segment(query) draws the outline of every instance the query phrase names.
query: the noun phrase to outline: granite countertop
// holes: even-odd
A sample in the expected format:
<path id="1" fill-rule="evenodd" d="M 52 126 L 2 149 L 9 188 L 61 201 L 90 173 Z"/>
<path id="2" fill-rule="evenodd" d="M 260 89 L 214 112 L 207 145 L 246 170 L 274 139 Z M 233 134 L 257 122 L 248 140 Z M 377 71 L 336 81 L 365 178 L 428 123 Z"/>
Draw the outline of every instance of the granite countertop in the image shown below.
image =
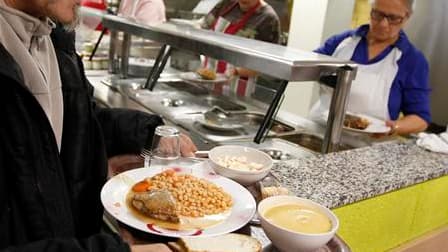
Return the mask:
<path id="1" fill-rule="evenodd" d="M 335 208 L 376 196 L 405 187 L 443 176 L 448 174 L 448 155 L 439 154 L 426 151 L 417 146 L 414 141 L 409 140 L 401 143 L 395 142 L 383 143 L 372 146 L 352 150 L 281 162 L 274 166 L 272 172 L 278 179 L 296 195 L 316 201 L 330 208 Z"/>

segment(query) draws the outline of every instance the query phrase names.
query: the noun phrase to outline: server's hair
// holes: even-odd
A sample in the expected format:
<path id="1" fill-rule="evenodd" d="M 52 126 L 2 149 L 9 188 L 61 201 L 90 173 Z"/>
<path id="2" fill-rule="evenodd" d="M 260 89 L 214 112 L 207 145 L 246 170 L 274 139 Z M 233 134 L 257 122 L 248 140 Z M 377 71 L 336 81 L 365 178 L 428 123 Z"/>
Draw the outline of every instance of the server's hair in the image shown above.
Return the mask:
<path id="1" fill-rule="evenodd" d="M 415 8 L 416 2 L 416 0 L 401 0 L 405 2 L 407 6 L 410 13 L 411 14 L 412 14 Z M 372 6 L 374 4 L 375 0 L 369 0 L 369 2 Z"/>

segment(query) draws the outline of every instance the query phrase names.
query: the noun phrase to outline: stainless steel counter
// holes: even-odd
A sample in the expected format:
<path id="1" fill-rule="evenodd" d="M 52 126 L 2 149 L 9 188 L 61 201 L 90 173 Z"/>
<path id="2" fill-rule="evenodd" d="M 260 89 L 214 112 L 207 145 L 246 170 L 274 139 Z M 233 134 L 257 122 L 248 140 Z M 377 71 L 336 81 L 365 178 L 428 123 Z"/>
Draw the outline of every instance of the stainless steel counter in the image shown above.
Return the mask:
<path id="1" fill-rule="evenodd" d="M 269 125 L 289 81 L 316 81 L 331 75 L 337 76 L 335 88 L 330 106 L 327 127 L 321 151 L 325 153 L 337 151 L 340 141 L 348 94 L 350 90 L 351 84 L 356 75 L 357 67 L 353 62 L 343 60 L 310 52 L 302 51 L 283 46 L 205 30 L 198 29 L 183 25 L 166 23 L 154 26 L 140 24 L 133 20 L 106 14 L 102 18 L 103 25 L 111 30 L 111 44 L 109 54 L 111 72 L 121 72 L 122 76 L 126 77 L 128 73 L 128 60 L 131 34 L 164 44 L 163 49 L 157 58 L 156 64 L 146 85 L 152 90 L 157 79 L 164 67 L 172 48 L 180 48 L 196 53 L 219 59 L 225 60 L 230 63 L 264 73 L 283 80 L 278 83 L 278 89 L 254 138 L 257 143 L 261 141 Z M 117 68 L 118 59 L 115 46 L 118 41 L 117 35 L 120 31 L 124 32 L 121 52 L 120 69 Z M 82 8 L 81 13 L 86 12 Z M 92 15 L 88 11 L 86 15 Z"/>

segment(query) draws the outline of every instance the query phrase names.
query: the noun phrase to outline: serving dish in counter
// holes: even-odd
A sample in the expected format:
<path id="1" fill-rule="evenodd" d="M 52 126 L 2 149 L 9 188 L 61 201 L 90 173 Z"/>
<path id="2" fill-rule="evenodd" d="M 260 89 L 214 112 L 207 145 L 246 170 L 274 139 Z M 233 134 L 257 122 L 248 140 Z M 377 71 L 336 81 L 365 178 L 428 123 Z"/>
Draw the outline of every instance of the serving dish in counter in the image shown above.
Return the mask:
<path id="1" fill-rule="evenodd" d="M 312 151 L 301 147 L 296 144 L 286 140 L 279 138 L 266 138 L 262 143 L 258 144 L 251 141 L 225 141 L 220 144 L 227 145 L 240 145 L 255 148 L 267 153 L 269 155 L 270 155 L 274 162 L 284 161 L 301 158 L 311 157 L 317 155 Z"/>

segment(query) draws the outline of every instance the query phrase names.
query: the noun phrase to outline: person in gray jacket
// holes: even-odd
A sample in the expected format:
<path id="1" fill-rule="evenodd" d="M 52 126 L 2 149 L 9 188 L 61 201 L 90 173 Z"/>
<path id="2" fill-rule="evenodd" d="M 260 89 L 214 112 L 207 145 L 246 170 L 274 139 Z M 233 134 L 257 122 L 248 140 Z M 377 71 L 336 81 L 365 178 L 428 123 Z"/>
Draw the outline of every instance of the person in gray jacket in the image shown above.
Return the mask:
<path id="1" fill-rule="evenodd" d="M 103 211 L 99 196 L 107 174 L 107 158 L 112 156 L 139 152 L 145 143 L 151 140 L 155 127 L 163 123 L 159 116 L 122 109 L 100 109 L 96 107 L 92 97 L 93 91 L 84 74 L 82 64 L 75 51 L 73 34 L 55 26 L 53 19 L 67 25 L 75 20 L 79 0 L 0 0 L 0 81 L 2 90 L 0 94 L 0 112 L 2 119 L 0 136 L 0 251 L 171 251 L 164 245 L 130 245 L 118 236 L 100 233 L 101 219 Z M 183 154 L 191 153 L 196 149 L 189 139 L 184 138 Z"/>

